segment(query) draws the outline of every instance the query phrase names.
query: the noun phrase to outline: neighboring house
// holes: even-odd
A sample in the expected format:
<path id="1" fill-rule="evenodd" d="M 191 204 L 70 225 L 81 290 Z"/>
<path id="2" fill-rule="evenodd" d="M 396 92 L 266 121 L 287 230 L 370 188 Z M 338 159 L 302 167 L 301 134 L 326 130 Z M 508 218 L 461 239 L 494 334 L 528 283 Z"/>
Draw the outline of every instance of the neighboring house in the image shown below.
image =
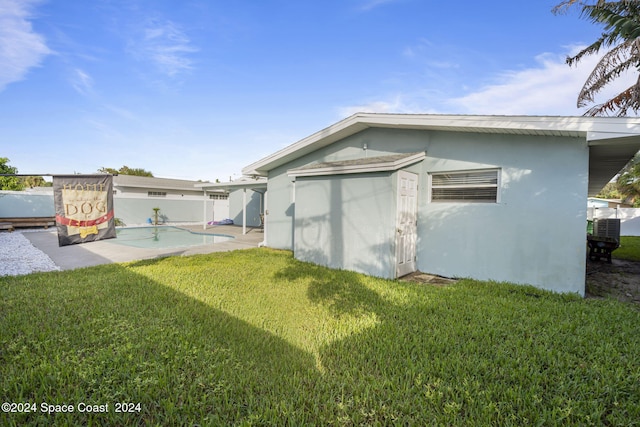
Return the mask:
<path id="1" fill-rule="evenodd" d="M 596 194 L 640 149 L 640 118 L 356 114 L 244 168 L 244 175 L 267 177 L 265 242 L 267 246 L 293 250 L 296 258 L 331 267 L 356 271 L 387 278 L 396 278 L 417 270 L 449 277 L 463 277 L 528 284 L 560 292 L 574 292 L 585 295 L 587 196 Z"/>
<path id="2" fill-rule="evenodd" d="M 634 207 L 631 204 L 625 203 L 620 199 L 605 199 L 594 197 L 588 197 L 588 207 L 591 208 L 630 208 Z"/>
<path id="3" fill-rule="evenodd" d="M 114 175 L 113 180 L 114 194 L 119 197 L 175 199 L 193 199 L 202 200 L 203 192 L 195 187 L 200 181 L 174 179 L 126 175 Z"/>
<path id="4" fill-rule="evenodd" d="M 174 223 L 203 222 L 223 219 L 228 217 L 228 205 L 227 194 L 223 191 L 210 192 L 205 195 L 202 189 L 195 187 L 203 183 L 198 181 L 125 175 L 117 175 L 113 177 L 114 197 L 114 208 L 117 216 L 127 225 L 134 225 L 145 224 L 153 215 L 153 209 L 158 206 L 161 222 L 166 223 Z"/>

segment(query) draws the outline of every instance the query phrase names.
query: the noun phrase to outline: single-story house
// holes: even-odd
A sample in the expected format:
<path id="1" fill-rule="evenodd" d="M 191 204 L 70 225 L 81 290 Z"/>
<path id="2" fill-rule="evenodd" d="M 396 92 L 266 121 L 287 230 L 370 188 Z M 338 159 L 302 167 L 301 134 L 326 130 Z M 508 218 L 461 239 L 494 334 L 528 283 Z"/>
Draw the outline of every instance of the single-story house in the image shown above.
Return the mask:
<path id="1" fill-rule="evenodd" d="M 591 208 L 630 208 L 634 207 L 631 204 L 627 203 L 620 199 L 606 199 L 594 197 L 588 197 L 588 207 Z"/>
<path id="2" fill-rule="evenodd" d="M 358 113 L 245 167 L 243 175 L 268 177 L 265 199 L 265 244 L 270 247 L 293 250 L 297 259 L 386 278 L 397 278 L 417 270 L 449 277 L 463 277 L 528 284 L 560 292 L 573 292 L 585 295 L 587 196 L 596 194 L 640 150 L 640 118 L 493 116 L 399 114 L 370 114 Z"/>
<path id="3" fill-rule="evenodd" d="M 120 174 L 113 177 L 114 201 L 116 216 L 127 225 L 144 225 L 154 216 L 154 208 L 159 208 L 160 220 L 164 223 L 197 223 L 204 220 L 208 221 L 224 219 L 228 217 L 228 194 L 222 190 L 212 191 L 204 193 L 202 189 L 196 187 L 201 181 L 127 175 Z"/>
<path id="4" fill-rule="evenodd" d="M 130 197 L 135 198 L 172 199 L 184 199 L 201 200 L 203 192 L 194 186 L 203 183 L 199 181 L 151 177 L 118 174 L 113 176 L 114 195 L 124 198 Z"/>

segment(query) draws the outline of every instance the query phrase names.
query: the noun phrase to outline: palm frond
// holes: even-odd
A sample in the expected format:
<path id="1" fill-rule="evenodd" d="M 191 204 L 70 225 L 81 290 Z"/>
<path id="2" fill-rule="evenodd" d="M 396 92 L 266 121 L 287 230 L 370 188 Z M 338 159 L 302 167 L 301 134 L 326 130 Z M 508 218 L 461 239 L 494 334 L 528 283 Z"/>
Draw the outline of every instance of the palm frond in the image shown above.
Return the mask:
<path id="1" fill-rule="evenodd" d="M 605 116 L 612 115 L 609 113 L 616 113 L 615 115 L 619 117 L 623 117 L 627 115 L 628 111 L 632 110 L 637 113 L 640 109 L 640 78 L 636 83 L 619 94 L 604 103 L 594 106 L 587 111 L 584 115 L 587 116 Z"/>
<path id="2" fill-rule="evenodd" d="M 566 13 L 572 6 L 577 5 L 586 6 L 587 2 L 583 0 L 564 0 L 557 5 L 552 8 L 552 13 L 557 14 Z M 599 5 L 606 2 L 603 0 L 598 0 L 595 4 Z"/>
<path id="3" fill-rule="evenodd" d="M 612 49 L 603 56 L 588 77 L 583 86 L 577 100 L 578 107 L 582 107 L 594 101 L 594 95 L 600 91 L 608 84 L 630 68 L 636 66 L 640 61 L 640 42 L 637 40 L 628 40 Z"/>
<path id="4" fill-rule="evenodd" d="M 593 43 L 580 51 L 575 56 L 566 58 L 566 63 L 570 66 L 576 64 L 586 55 L 597 54 L 600 50 L 604 42 L 604 35 L 597 40 Z"/>

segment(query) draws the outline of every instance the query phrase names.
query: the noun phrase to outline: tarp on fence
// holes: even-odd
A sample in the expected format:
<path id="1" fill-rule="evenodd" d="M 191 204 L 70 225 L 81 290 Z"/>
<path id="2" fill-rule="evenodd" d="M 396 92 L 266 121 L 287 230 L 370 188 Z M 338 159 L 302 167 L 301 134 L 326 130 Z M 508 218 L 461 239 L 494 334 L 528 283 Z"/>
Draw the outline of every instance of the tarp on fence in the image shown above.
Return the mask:
<path id="1" fill-rule="evenodd" d="M 116 237 L 113 202 L 113 179 L 111 175 L 103 174 L 99 175 L 62 175 L 53 177 L 54 203 L 55 207 L 59 246 L 63 246 L 107 239 Z"/>

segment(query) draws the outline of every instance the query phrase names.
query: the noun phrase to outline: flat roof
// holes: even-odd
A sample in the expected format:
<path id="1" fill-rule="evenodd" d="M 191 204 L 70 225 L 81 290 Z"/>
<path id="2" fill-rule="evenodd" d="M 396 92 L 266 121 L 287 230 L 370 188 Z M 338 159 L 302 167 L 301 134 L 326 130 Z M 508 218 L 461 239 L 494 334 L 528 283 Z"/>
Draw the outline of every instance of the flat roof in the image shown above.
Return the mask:
<path id="1" fill-rule="evenodd" d="M 235 181 L 226 182 L 218 183 L 199 183 L 194 186 L 198 189 L 209 191 L 222 190 L 230 191 L 231 190 L 243 188 L 258 189 L 267 189 L 267 179 L 263 177 L 243 177 Z"/>

